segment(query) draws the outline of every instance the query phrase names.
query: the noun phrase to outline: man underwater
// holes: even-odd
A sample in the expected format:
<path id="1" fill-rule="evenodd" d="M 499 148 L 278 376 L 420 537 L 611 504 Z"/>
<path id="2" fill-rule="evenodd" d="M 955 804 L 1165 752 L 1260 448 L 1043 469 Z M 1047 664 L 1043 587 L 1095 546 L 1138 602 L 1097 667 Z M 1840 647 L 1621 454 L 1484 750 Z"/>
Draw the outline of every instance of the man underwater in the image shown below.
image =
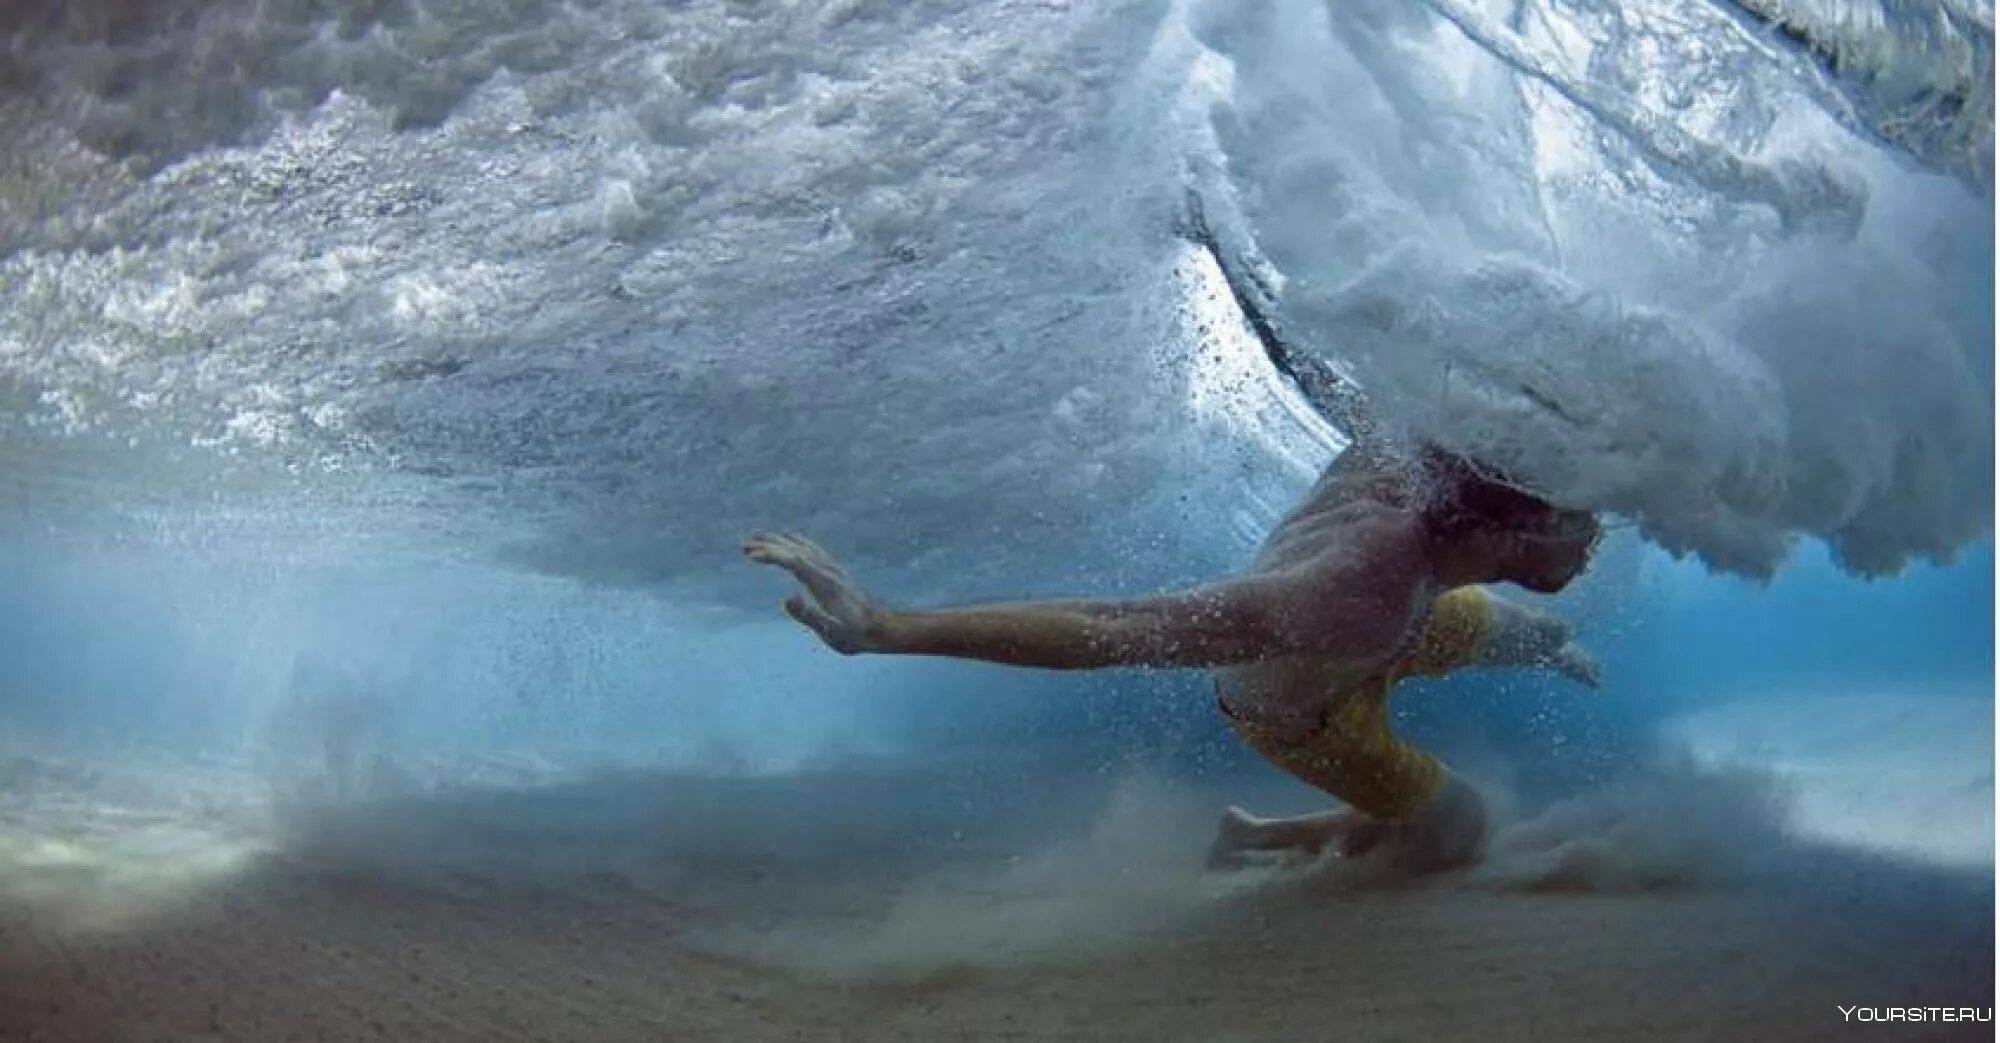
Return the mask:
<path id="1" fill-rule="evenodd" d="M 1602 530 L 1591 512 L 1558 507 L 1448 452 L 1429 446 L 1404 461 L 1349 449 L 1334 460 L 1305 500 L 1272 532 L 1248 572 L 1192 589 L 1136 599 L 1032 601 L 924 611 L 891 610 L 868 597 L 824 550 L 800 536 L 755 534 L 742 547 L 749 559 L 787 569 L 806 589 L 785 601 L 785 610 L 837 652 L 934 655 L 1056 670 L 1129 666 L 1216 668 L 1219 708 L 1241 738 L 1276 766 L 1348 804 L 1348 810 L 1261 820 L 1232 807 L 1223 819 L 1213 851 L 1220 862 L 1257 850 L 1337 851 L 1350 858 L 1374 852 L 1405 873 L 1429 872 L 1477 860 L 1487 833 L 1484 800 L 1435 756 L 1393 735 L 1386 712 L 1391 688 L 1404 677 L 1442 674 L 1460 666 L 1502 665 L 1543 667 L 1595 686 L 1599 668 L 1559 617 L 1491 595 L 1482 585 L 1508 581 L 1544 594 L 1562 590 L 1582 571 Z"/>

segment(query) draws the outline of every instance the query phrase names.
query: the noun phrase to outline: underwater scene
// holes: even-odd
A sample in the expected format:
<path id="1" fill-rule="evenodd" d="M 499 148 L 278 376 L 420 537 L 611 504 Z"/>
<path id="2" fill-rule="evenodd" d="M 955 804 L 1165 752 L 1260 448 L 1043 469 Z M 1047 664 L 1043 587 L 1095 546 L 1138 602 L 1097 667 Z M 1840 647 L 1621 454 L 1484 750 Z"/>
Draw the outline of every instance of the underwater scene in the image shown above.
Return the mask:
<path id="1" fill-rule="evenodd" d="M 8 0 L 0 15 L 0 1041 L 1371 1040 L 1986 1039 L 1995 1031 L 1993 3 L 1962 0 Z"/>

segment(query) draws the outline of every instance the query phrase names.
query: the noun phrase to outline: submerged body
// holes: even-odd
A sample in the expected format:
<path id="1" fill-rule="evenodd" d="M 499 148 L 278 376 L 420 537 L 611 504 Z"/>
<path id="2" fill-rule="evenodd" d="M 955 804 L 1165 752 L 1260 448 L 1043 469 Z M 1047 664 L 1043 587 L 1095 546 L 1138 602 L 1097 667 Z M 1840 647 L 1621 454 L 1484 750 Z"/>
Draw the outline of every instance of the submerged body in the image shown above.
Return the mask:
<path id="1" fill-rule="evenodd" d="M 1242 738 L 1273 763 L 1347 803 L 1349 811 L 1264 821 L 1231 809 L 1217 838 L 1219 856 L 1253 849 L 1338 847 L 1350 855 L 1381 846 L 1413 871 L 1436 868 L 1476 858 L 1484 837 L 1484 808 L 1476 792 L 1433 756 L 1397 738 L 1388 727 L 1387 695 L 1401 677 L 1474 665 L 1537 665 L 1595 684 L 1596 666 L 1557 617 L 1490 595 L 1479 585 L 1507 580 L 1541 591 L 1559 590 L 1583 568 L 1598 530 L 1590 515 L 1551 506 L 1445 454 L 1432 452 L 1411 463 L 1379 464 L 1375 455 L 1349 452 L 1335 461 L 1302 504 L 1276 528 L 1246 573 L 1192 590 L 1129 600 L 1033 602 L 914 612 L 884 609 L 868 598 L 824 551 L 799 536 L 753 536 L 744 549 L 752 559 L 791 570 L 812 597 L 787 600 L 787 611 L 841 653 L 927 654 L 1057 669 L 1135 666 L 1216 668 L 1220 709 Z"/>
<path id="2" fill-rule="evenodd" d="M 1480 585 L 1442 586 L 1422 539 L 1400 543 L 1393 535 L 1407 530 L 1411 495 L 1399 475 L 1368 467 L 1359 455 L 1338 459 L 1303 503 L 1272 532 L 1250 569 L 1254 573 L 1310 568 L 1325 554 L 1373 553 L 1382 572 L 1372 595 L 1385 638 L 1346 657 L 1304 654 L 1227 665 L 1216 669 L 1218 707 L 1240 739 L 1277 767 L 1345 802 L 1350 812 L 1265 821 L 1232 810 L 1216 839 L 1219 857 L 1258 848 L 1318 849 L 1335 842 L 1349 855 L 1384 845 L 1416 871 L 1472 859 L 1486 834 L 1483 801 L 1438 758 L 1397 736 L 1390 725 L 1389 701 L 1396 685 L 1408 677 L 1439 676 L 1467 666 L 1545 666 L 1592 686 L 1598 682 L 1597 664 L 1571 637 L 1562 619 L 1497 597 Z M 1386 552 L 1408 547 L 1409 559 Z"/>

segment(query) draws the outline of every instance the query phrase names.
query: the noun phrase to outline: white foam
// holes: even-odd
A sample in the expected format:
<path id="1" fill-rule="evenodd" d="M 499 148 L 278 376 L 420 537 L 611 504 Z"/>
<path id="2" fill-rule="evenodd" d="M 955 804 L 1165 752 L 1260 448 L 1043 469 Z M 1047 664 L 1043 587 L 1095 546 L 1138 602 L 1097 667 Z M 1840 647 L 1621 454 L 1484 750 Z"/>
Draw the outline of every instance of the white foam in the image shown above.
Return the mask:
<path id="1" fill-rule="evenodd" d="M 1211 285 L 1176 276 L 1180 248 L 1167 233 L 1186 177 L 1204 192 L 1223 241 L 1270 261 L 1287 317 L 1310 347 L 1356 365 L 1398 423 L 1497 458 L 1561 496 L 1632 514 L 1661 542 L 1746 572 L 1770 568 L 1792 531 L 1827 534 L 1862 571 L 1947 552 L 1987 526 L 1990 444 L 1977 266 L 1991 264 L 1984 198 L 1893 161 L 1838 120 L 1817 77 L 1703 2 L 1540 6 L 1510 23 L 1458 1 L 1135 5 L 884 3 L 784 7 L 744 20 L 720 0 L 674 6 L 627 0 L 582 11 L 537 2 L 428 10 L 411 20 L 244 3 L 159 5 L 121 16 L 5 26 L 41 90 L 0 114 L 14 143 L 0 225 L 0 373 L 23 389 L 9 424 L 210 455 L 239 487 L 285 490 L 258 505 L 278 533 L 348 510 L 336 528 L 466 544 L 545 570 L 640 586 L 673 576 L 741 601 L 748 587 L 715 574 L 713 549 L 762 524 L 792 524 L 905 580 L 953 573 L 952 594 L 1080 574 L 1039 554 L 1103 523 L 1106 509 L 1223 462 L 1202 442 L 1223 429 L 1248 470 L 1315 457 L 1274 428 L 1295 404 L 1188 332 Z M 139 452 L 105 457 L 101 499 L 174 482 Z M 1102 405 L 1079 421 L 1051 408 L 1078 391 Z M 219 480 L 195 467 L 179 492 L 196 504 Z M 1255 529 L 1258 509 L 1214 527 Z"/>
<path id="2" fill-rule="evenodd" d="M 1783 560 L 1791 534 L 1819 534 L 1858 573 L 1892 572 L 1913 557 L 1945 557 L 1991 527 L 1990 298 L 1979 275 L 1991 267 L 1989 199 L 1971 187 L 1910 169 L 1840 125 L 1800 74 L 1707 4 L 1662 2 L 1615 17 L 1586 3 L 1501 25 L 1462 3 L 1433 2 L 1449 21 L 1401 5 L 1194 5 L 1199 36 L 1235 68 L 1226 95 L 1202 109 L 1213 131 L 1189 143 L 1205 194 L 1283 279 L 1278 308 L 1299 344 L 1352 366 L 1391 423 L 1502 466 L 1558 499 L 1629 515 L 1659 543 L 1734 571 L 1765 575 Z M 1615 85 L 1580 71 L 1602 64 L 1622 70 Z M 1539 28 L 1568 22 L 1593 30 L 1583 35 Z M 1688 76 L 1700 83 L 1699 105 L 1677 82 Z"/>

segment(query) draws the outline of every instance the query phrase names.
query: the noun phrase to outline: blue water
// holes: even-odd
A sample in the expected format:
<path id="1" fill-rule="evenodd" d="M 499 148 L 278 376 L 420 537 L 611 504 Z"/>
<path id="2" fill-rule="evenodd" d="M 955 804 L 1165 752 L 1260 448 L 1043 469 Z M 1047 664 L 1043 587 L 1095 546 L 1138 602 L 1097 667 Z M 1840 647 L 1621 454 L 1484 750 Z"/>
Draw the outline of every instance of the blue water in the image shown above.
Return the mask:
<path id="1" fill-rule="evenodd" d="M 429 751 L 534 753 L 581 768 L 599 760 L 768 771 L 851 755 L 1030 749 L 1068 752 L 1096 763 L 1157 762 L 1200 773 L 1251 766 L 1213 711 L 1209 683 L 1200 673 L 1124 671 L 1069 676 L 926 660 L 845 660 L 825 651 L 805 632 L 773 619 L 693 626 L 650 597 L 431 566 L 219 573 L 151 552 L 136 560 L 127 552 L 8 562 L 1 608 L 7 739 L 17 752 L 72 740 L 85 748 L 148 746 L 242 755 L 272 741 L 266 730 L 286 706 L 322 697 L 368 702 L 383 728 L 373 740 L 405 758 Z M 1569 615 L 1606 668 L 1606 687 L 1595 692 L 1535 672 L 1488 670 L 1414 686 L 1398 700 L 1412 735 L 1505 748 L 1523 775 L 1569 791 L 1617 775 L 1662 723 L 1706 708 L 1862 697 L 1922 714 L 1926 700 L 1990 699 L 1993 629 L 1991 545 L 1980 543 L 1953 566 L 1916 566 L 1897 578 L 1857 579 L 1836 569 L 1823 549 L 1806 543 L 1793 565 L 1768 582 L 1721 577 L 1647 547 L 1613 546 L 1598 573 L 1551 606 Z"/>
<path id="2" fill-rule="evenodd" d="M 1488 886 L 1711 895 L 1745 880 L 1861 880 L 1862 903 L 1942 878 L 1941 915 L 1978 920 L 1991 911 L 1994 698 L 1992 4 L 1983 0 L 1232 0 L 493 3 L 83 2 L 0 11 L 0 900 L 56 906 L 127 877 L 60 867 L 146 861 L 159 835 L 204 837 L 189 876 L 213 882 L 262 856 L 426 855 L 588 890 L 591 874 L 659 872 L 678 822 L 714 823 L 729 858 L 777 859 L 753 820 L 814 836 L 818 860 L 855 829 L 908 859 L 1064 842 L 1133 830 L 1169 839 L 1131 874 L 1198 850 L 1224 804 L 1307 811 L 1325 804 L 1234 741 L 1200 672 L 1048 673 L 933 660 L 834 656 L 779 613 L 785 578 L 742 561 L 737 542 L 755 528 L 805 531 L 895 605 L 1162 591 L 1236 570 L 1346 439 L 1271 362 L 1241 304 L 1307 359 L 1359 386 L 1386 430 L 1463 450 L 1612 523 L 1592 570 L 1552 600 L 1605 666 L 1601 691 L 1528 671 L 1470 671 L 1400 693 L 1397 724 L 1493 794 L 1505 839 L 1550 834 L 1598 860 L 1573 878 L 1500 848 Z M 1736 849 L 1787 852 L 1781 872 Z"/>

